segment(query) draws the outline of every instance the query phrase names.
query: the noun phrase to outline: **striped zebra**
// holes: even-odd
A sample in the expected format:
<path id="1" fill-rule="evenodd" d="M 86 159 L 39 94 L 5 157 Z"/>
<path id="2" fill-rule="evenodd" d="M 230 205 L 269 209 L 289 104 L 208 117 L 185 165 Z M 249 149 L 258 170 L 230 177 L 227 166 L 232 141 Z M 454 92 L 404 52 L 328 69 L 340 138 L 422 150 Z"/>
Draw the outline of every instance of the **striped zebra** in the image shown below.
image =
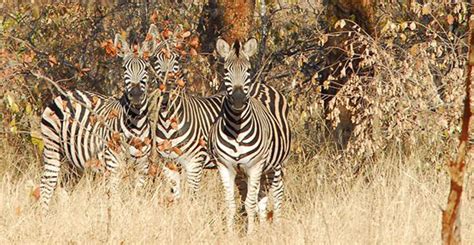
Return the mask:
<path id="1" fill-rule="evenodd" d="M 225 198 L 228 207 L 226 220 L 229 231 L 233 231 L 236 208 L 234 197 L 234 182 L 236 183 L 243 200 L 248 219 L 247 233 L 253 232 L 257 210 L 261 221 L 266 220 L 267 212 L 268 192 L 272 194 L 273 198 L 274 214 L 275 221 L 279 220 L 283 193 L 282 165 L 286 160 L 289 154 L 291 137 L 287 119 L 288 111 L 287 101 L 283 95 L 270 86 L 263 85 L 251 82 L 250 71 L 251 67 L 249 59 L 256 51 L 257 43 L 255 39 L 251 39 L 242 46 L 237 40 L 231 47 L 226 41 L 219 39 L 216 44 L 216 49 L 219 55 L 225 59 L 224 68 L 225 68 L 224 85 L 226 93 L 221 109 L 222 113 L 213 126 L 209 134 L 209 149 L 217 165 L 225 191 Z"/>
<path id="2" fill-rule="evenodd" d="M 123 152 L 128 152 L 141 175 L 136 181 L 136 186 L 143 186 L 148 169 L 148 157 L 150 150 L 151 132 L 147 116 L 148 110 L 147 88 L 148 84 L 147 62 L 144 57 L 149 44 L 145 42 L 138 50 L 133 50 L 123 38 L 117 33 L 114 44 L 118 51 L 118 56 L 123 59 L 123 64 L 125 91 L 120 98 L 107 98 L 97 94 L 75 90 L 56 97 L 44 110 L 41 121 L 41 130 L 44 143 L 44 150 L 43 154 L 44 168 L 40 186 L 40 202 L 44 212 L 48 210 L 50 201 L 57 183 L 61 164 L 61 159 L 65 157 L 79 177 L 89 165 L 105 167 L 105 171 L 110 174 L 109 181 L 109 191 L 114 191 L 116 187 L 118 169 Z M 123 136 L 127 144 L 120 141 Z"/>
<path id="3" fill-rule="evenodd" d="M 160 81 L 166 85 L 166 89 L 162 93 L 157 103 L 157 108 L 159 108 L 159 112 L 156 124 L 156 134 L 154 138 L 158 146 L 158 151 L 162 157 L 173 160 L 180 164 L 185 171 L 188 185 L 193 193 L 197 192 L 201 180 L 203 167 L 212 167 L 206 144 L 208 133 L 212 124 L 218 117 L 223 98 L 223 94 L 218 94 L 213 96 L 205 97 L 190 95 L 185 93 L 176 85 L 178 81 L 184 79 L 181 73 L 181 67 L 179 61 L 180 55 L 175 48 L 176 43 L 172 38 L 168 39 L 162 39 L 156 26 L 151 26 L 150 31 L 153 35 L 154 44 L 153 47 L 154 52 L 151 56 L 152 66 Z M 181 195 L 180 180 L 181 178 L 178 170 L 172 165 L 167 164 L 163 168 L 163 172 L 171 184 L 174 199 L 179 199 Z"/>

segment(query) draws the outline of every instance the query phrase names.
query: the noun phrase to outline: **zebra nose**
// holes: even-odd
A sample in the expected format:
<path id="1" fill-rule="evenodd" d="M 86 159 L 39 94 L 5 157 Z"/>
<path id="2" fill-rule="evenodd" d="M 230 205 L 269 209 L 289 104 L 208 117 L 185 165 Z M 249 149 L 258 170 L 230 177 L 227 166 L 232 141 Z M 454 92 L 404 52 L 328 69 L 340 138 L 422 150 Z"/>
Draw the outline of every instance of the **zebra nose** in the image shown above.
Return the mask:
<path id="1" fill-rule="evenodd" d="M 233 105 L 236 109 L 242 109 L 246 102 L 246 95 L 243 89 L 243 87 L 239 86 L 240 87 L 235 87 L 233 90 L 231 98 L 231 101 Z"/>
<path id="2" fill-rule="evenodd" d="M 136 104 L 140 103 L 143 95 L 144 94 L 141 89 L 140 86 L 133 86 L 130 92 L 130 98 L 134 104 Z"/>

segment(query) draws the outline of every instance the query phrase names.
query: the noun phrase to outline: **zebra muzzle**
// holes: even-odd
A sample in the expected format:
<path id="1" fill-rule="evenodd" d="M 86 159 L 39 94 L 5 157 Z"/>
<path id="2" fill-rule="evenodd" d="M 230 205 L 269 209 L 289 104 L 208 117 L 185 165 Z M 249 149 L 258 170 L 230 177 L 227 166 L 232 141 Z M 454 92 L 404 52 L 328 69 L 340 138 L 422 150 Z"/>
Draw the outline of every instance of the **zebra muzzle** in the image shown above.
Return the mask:
<path id="1" fill-rule="evenodd" d="M 132 104 L 137 105 L 141 104 L 142 100 L 143 101 L 145 93 L 144 92 L 140 87 L 141 86 L 134 86 L 129 93 L 129 98 L 132 103 Z"/>
<path id="2" fill-rule="evenodd" d="M 236 87 L 238 88 L 234 88 L 231 96 L 230 99 L 232 106 L 236 109 L 242 109 L 245 105 L 247 102 L 247 97 L 242 87 Z"/>

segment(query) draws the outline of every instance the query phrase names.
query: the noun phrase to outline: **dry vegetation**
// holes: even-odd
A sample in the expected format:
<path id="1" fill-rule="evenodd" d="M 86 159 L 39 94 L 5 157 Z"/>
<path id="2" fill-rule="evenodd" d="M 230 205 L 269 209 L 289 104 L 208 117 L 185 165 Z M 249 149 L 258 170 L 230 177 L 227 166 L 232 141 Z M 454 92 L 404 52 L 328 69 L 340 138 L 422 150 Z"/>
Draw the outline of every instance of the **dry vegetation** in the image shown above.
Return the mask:
<path id="1" fill-rule="evenodd" d="M 449 184 L 445 163 L 454 156 L 459 134 L 466 52 L 465 33 L 467 7 L 465 3 L 431 5 L 415 2 L 408 10 L 398 5 L 385 6 L 377 38 L 370 36 L 350 20 L 325 20 L 322 2 L 313 5 L 289 6 L 281 8 L 269 5 L 267 36 L 263 36 L 260 29 L 253 30 L 252 35 L 266 39 L 266 51 L 259 54 L 260 77 L 287 94 L 291 107 L 290 120 L 293 130 L 292 154 L 286 166 L 285 181 L 286 192 L 281 225 L 261 225 L 255 234 L 247 237 L 243 232 L 235 243 L 335 243 L 432 244 L 441 242 L 441 210 L 445 207 Z M 111 236 L 107 235 L 106 196 L 102 180 L 87 174 L 74 189 L 69 186 L 57 191 L 48 217 L 41 217 L 39 207 L 32 193 L 39 182 L 41 171 L 41 142 L 38 137 L 38 116 L 50 96 L 57 93 L 47 82 L 34 78 L 28 71 L 38 71 L 59 82 L 62 87 L 87 89 L 113 95 L 119 91 L 116 81 L 119 62 L 106 56 L 106 51 L 100 46 L 118 32 L 135 30 L 134 37 L 139 40 L 151 22 L 163 24 L 169 18 L 176 22 L 168 25 L 171 30 L 178 22 L 198 36 L 202 5 L 185 6 L 172 2 L 150 9 L 131 4 L 94 8 L 63 4 L 42 8 L 26 7 L 5 12 L 0 27 L 0 113 L 0 243 L 101 243 L 106 241 L 132 243 L 229 243 L 229 238 L 224 231 L 222 188 L 216 171 L 207 171 L 198 198 L 168 204 L 169 189 L 159 176 L 144 191 L 137 193 L 131 190 L 126 178 L 121 191 L 120 202 L 116 203 Z M 214 56 L 202 50 L 199 55 L 186 55 L 184 59 L 189 90 L 209 94 L 219 76 Z M 474 173 L 470 156 L 467 160 L 467 185 L 462 208 L 462 241 L 467 244 L 474 244 Z M 346 44 L 348 60 L 333 68 L 324 58 L 332 47 L 330 40 L 341 35 L 349 35 L 352 39 Z M 345 128 L 347 123 L 353 129 L 350 140 L 342 148 L 327 131 L 329 127 Z M 361 76 L 351 76 L 352 61 L 363 58 L 359 68 L 372 70 Z M 343 87 L 325 109 L 323 102 L 333 87 Z M 342 130 L 338 137 L 344 138 L 348 132 Z M 255 27 L 263 23 L 257 17 Z"/>
<path id="2" fill-rule="evenodd" d="M 306 160 L 293 156 L 288 165 L 286 179 L 286 191 L 283 220 L 280 226 L 260 226 L 258 232 L 248 237 L 243 236 L 234 243 L 295 244 L 322 242 L 347 244 L 362 243 L 406 244 L 411 243 L 431 244 L 440 242 L 440 210 L 446 202 L 448 175 L 427 167 L 420 157 L 401 158 L 397 155 L 385 155 L 365 175 L 349 180 L 334 177 L 333 171 L 344 174 L 333 162 L 333 156 L 329 149 L 313 158 Z M 0 160 L 6 169 L 0 183 L 0 243 L 41 243 L 60 242 L 99 243 L 107 240 L 106 228 L 105 189 L 99 179 L 92 183 L 91 178 L 84 178 L 69 195 L 59 190 L 52 205 L 52 213 L 42 220 L 37 204 L 31 194 L 31 188 L 39 179 L 40 167 L 37 159 L 30 154 L 21 154 L 2 147 Z M 136 243 L 150 243 L 154 242 L 183 244 L 188 243 L 227 243 L 229 238 L 224 231 L 222 191 L 217 172 L 207 171 L 201 192 L 196 201 L 186 200 L 170 205 L 166 201 L 167 188 L 158 181 L 147 189 L 146 194 L 135 193 L 125 188 L 121 192 L 121 202 L 117 204 L 111 241 L 115 242 Z M 474 242 L 474 205 L 472 193 L 469 200 L 463 200 L 462 227 L 463 241 L 467 244 Z M 20 175 L 15 174 L 16 166 L 29 165 Z M 417 152 L 414 156 L 422 155 L 427 152 Z"/>

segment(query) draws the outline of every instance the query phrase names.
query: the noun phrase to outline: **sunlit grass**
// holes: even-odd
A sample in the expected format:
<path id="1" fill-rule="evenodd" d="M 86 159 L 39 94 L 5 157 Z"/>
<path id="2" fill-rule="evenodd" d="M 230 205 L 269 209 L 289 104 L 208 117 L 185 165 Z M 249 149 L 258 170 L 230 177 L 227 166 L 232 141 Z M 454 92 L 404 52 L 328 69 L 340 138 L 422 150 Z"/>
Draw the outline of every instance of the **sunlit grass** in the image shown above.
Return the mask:
<path id="1" fill-rule="evenodd" d="M 448 188 L 448 178 L 445 173 L 434 170 L 419 170 L 420 160 L 415 157 L 408 159 L 401 166 L 398 160 L 389 158 L 381 159 L 364 176 L 346 180 L 335 178 L 327 172 L 329 155 L 321 154 L 313 159 L 302 162 L 298 159 L 291 159 L 286 168 L 285 182 L 286 192 L 281 224 L 261 225 L 255 233 L 249 236 L 244 235 L 242 221 L 238 226 L 241 230 L 238 241 L 229 237 L 224 228 L 222 190 L 216 170 L 206 172 L 199 196 L 194 201 L 185 198 L 175 203 L 169 203 L 166 198 L 169 194 L 167 186 L 159 179 L 149 185 L 145 192 L 136 193 L 129 188 L 121 188 L 119 200 L 113 208 L 111 234 L 107 235 L 107 199 L 103 183 L 99 180 L 92 181 L 89 175 L 83 178 L 69 194 L 60 189 L 56 191 L 48 217 L 41 217 L 39 207 L 31 193 L 33 187 L 39 183 L 40 165 L 34 162 L 21 174 L 16 173 L 12 165 L 25 165 L 27 161 L 35 161 L 35 157 L 17 157 L 11 153 L 11 149 L 3 147 L 1 151 L 1 164 L 5 172 L 0 180 L 0 243 L 51 243 L 58 242 L 101 243 L 106 241 L 132 243 L 149 243 L 154 242 L 179 244 L 194 243 L 239 243 L 243 242 L 272 244 L 333 243 L 355 244 L 362 243 L 406 244 L 411 243 L 439 243 L 441 208 L 445 205 Z M 467 244 L 474 242 L 474 203 L 464 195 L 462 211 L 462 229 L 463 241 Z M 128 187 L 128 181 L 123 187 Z"/>

